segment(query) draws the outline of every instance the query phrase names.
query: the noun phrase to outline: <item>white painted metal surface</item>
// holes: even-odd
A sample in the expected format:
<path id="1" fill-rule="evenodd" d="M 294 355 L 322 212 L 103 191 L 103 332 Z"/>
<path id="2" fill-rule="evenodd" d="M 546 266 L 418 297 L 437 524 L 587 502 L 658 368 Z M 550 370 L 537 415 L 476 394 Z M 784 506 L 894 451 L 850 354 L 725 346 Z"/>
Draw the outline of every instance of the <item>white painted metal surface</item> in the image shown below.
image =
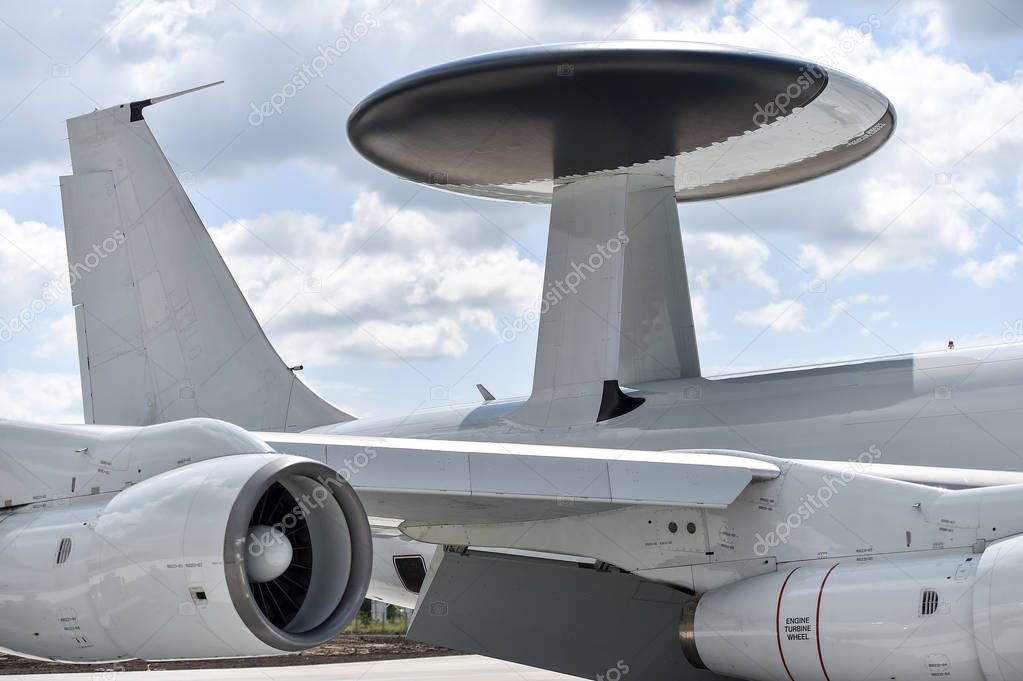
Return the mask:
<path id="1" fill-rule="evenodd" d="M 411 592 L 401 581 L 395 566 L 394 558 L 406 556 L 421 556 L 425 565 L 430 566 L 438 547 L 415 541 L 396 530 L 374 527 L 373 540 L 373 566 L 372 579 L 367 590 L 367 598 L 412 609 L 416 606 L 419 594 Z"/>
<path id="2" fill-rule="evenodd" d="M 0 645 L 22 654 L 72 661 L 203 658 L 278 654 L 315 645 L 339 633 L 358 609 L 370 579 L 370 533 L 363 510 L 357 505 L 338 506 L 338 492 L 326 486 L 344 487 L 329 468 L 302 458 L 272 453 L 246 454 L 198 450 L 195 461 L 161 462 L 170 468 L 116 492 L 80 492 L 74 497 L 19 506 L 0 514 L 0 537 L 7 559 L 0 574 Z M 273 625 L 246 584 L 251 517 L 272 483 L 282 485 L 303 507 L 282 507 L 282 528 L 289 529 L 302 520 L 307 543 L 314 545 L 305 592 L 278 596 L 298 599 L 290 624 Z M 154 439 L 147 429 L 109 429 L 80 426 L 76 429 L 99 439 L 106 435 L 116 442 L 125 430 L 135 430 L 142 445 L 155 446 L 162 440 L 173 453 L 175 435 L 192 444 L 203 441 L 202 430 L 212 430 L 216 422 L 201 421 L 151 427 L 162 438 Z M 64 427 L 56 431 L 58 441 L 74 428 Z M 201 431 L 199 436 L 187 437 L 189 429 Z M 237 429 L 222 423 L 228 434 Z"/>
<path id="3" fill-rule="evenodd" d="M 0 420 L 0 440 L 3 444 L 3 454 L 0 458 L 0 506 L 16 506 L 59 499 L 117 492 L 166 471 L 208 458 L 241 454 L 266 453 L 273 451 L 265 442 L 239 427 L 207 418 L 161 424 L 144 428 L 109 426 L 56 426 Z"/>
<path id="4" fill-rule="evenodd" d="M 292 453 L 292 445 L 316 446 L 321 449 L 304 451 L 343 473 L 357 489 L 371 516 L 452 522 L 467 518 L 490 522 L 559 517 L 637 503 L 676 506 L 727 507 L 750 482 L 778 476 L 777 464 L 737 453 L 678 452 L 666 453 L 536 445 L 335 436 L 320 434 L 263 434 L 276 451 Z"/>
<path id="5" fill-rule="evenodd" d="M 626 247 L 622 281 L 618 379 L 623 386 L 631 386 L 652 381 L 701 376 L 690 292 L 677 206 L 670 188 L 664 186 L 671 178 L 658 176 L 661 182 L 649 182 L 650 188 L 629 192 L 626 205 L 627 234 L 630 240 Z"/>
<path id="6" fill-rule="evenodd" d="M 689 291 L 685 276 L 672 173 L 660 174 L 655 168 L 645 172 L 598 175 L 558 187 L 553 196 L 532 394 L 512 418 L 525 424 L 545 426 L 575 426 L 595 423 L 606 381 L 638 381 L 699 376 L 699 364 Z"/>
<path id="7" fill-rule="evenodd" d="M 582 556 L 605 562 L 651 580 L 710 593 L 802 565 L 810 575 L 814 565 L 901 564 L 908 560 L 940 572 L 948 559 L 1023 532 L 1017 511 L 1020 485 L 949 491 L 866 475 L 852 464 L 845 470 L 731 452 L 641 452 L 463 442 L 423 441 L 305 434 L 276 436 L 276 448 L 301 445 L 352 483 L 376 516 L 387 507 L 406 521 L 399 527 L 410 537 L 432 544 L 496 547 Z M 168 469 L 120 491 L 31 504 L 7 514 L 0 528 L 26 569 L 6 585 L 7 604 L 23 618 L 0 638 L 6 647 L 33 654 L 85 659 L 186 657 L 266 653 L 238 623 L 232 600 L 224 597 L 222 561 L 225 514 L 251 466 L 287 457 L 274 453 L 240 454 L 235 449 L 270 449 L 254 436 L 232 426 L 203 420 L 145 428 L 54 427 L 51 434 L 59 457 L 83 456 L 67 445 L 79 436 L 101 453 L 113 443 L 139 443 L 138 451 L 125 448 L 105 463 L 112 469 L 147 452 L 151 469 Z M 397 592 L 393 566 L 378 565 L 377 597 L 408 603 L 411 597 Z M 990 601 L 1003 608 L 1016 599 L 1014 576 L 993 583 Z M 26 622 L 72 622 L 73 637 L 57 631 L 38 638 Z M 3 428 L 39 449 L 48 431 L 3 424 Z M 1015 612 L 1000 609 L 997 622 L 1015 646 Z M 393 559 L 400 538 L 381 529 L 376 543 Z M 174 435 L 195 448 L 199 461 L 178 458 Z M 594 471 L 605 477 L 596 498 L 582 482 Z M 199 589 L 210 599 L 186 613 L 180 606 Z M 64 538 L 74 545 L 64 573 L 61 558 Z M 423 471 L 432 471 L 434 489 L 416 485 Z M 53 596 L 31 600 L 49 582 Z M 69 519 L 63 509 L 82 509 L 86 515 Z M 155 622 L 152 612 L 167 613 L 170 618 Z M 220 483 L 215 471 L 234 471 Z M 421 457 L 420 466 L 402 465 Z M 519 518 L 527 508 L 535 517 Z M 217 452 L 225 442 L 234 448 Z"/>
<path id="8" fill-rule="evenodd" d="M 642 504 L 598 513 L 511 523 L 419 524 L 407 521 L 402 528 L 412 537 L 430 543 L 552 551 L 589 556 L 649 578 L 703 592 L 733 580 L 775 570 L 777 565 L 815 560 L 854 561 L 906 554 L 939 556 L 942 551 L 972 551 L 975 545 L 993 542 L 1023 532 L 1023 520 L 1016 510 L 1022 487 L 1015 485 L 973 490 L 949 491 L 869 476 L 850 468 L 843 474 L 797 462 L 785 462 L 779 478 L 750 484 L 727 509 L 656 507 Z"/>
<path id="9" fill-rule="evenodd" d="M 1018 537 L 996 544 L 988 549 L 980 559 L 976 584 L 973 595 L 973 626 L 979 658 L 987 681 L 1009 681 L 1023 677 L 1023 568 L 1023 538 Z"/>
<path id="10" fill-rule="evenodd" d="M 238 490 L 253 467 L 266 464 L 266 454 L 256 459 L 241 455 L 187 466 L 153 478 L 112 497 L 105 495 L 30 507 L 13 513 L 0 526 L 6 541 L 2 599 L 0 603 L 0 637 L 5 647 L 42 657 L 91 661 L 120 659 L 218 656 L 218 650 L 235 650 L 244 655 L 279 653 L 256 638 L 240 620 L 227 590 L 224 571 L 224 541 L 227 517 Z M 58 544 L 66 536 L 73 544 L 67 563 L 56 565 Z M 206 603 L 193 602 L 192 588 L 207 594 Z"/>
<path id="11" fill-rule="evenodd" d="M 114 496 L 95 519 L 96 542 L 86 584 L 95 581 L 90 591 L 97 620 L 87 627 L 89 634 L 100 626 L 115 640 L 117 655 L 84 650 L 94 659 L 141 657 L 145 659 L 220 657 L 229 649 L 249 654 L 274 654 L 278 652 L 258 639 L 243 622 L 229 592 L 224 569 L 224 546 L 230 512 L 243 486 L 255 470 L 265 465 L 273 455 L 242 455 L 199 462 L 159 475 Z M 194 589 L 206 595 L 205 603 L 192 596 Z"/>
<path id="12" fill-rule="evenodd" d="M 839 681 L 885 680 L 923 681 L 938 678 L 977 681 L 998 678 L 1018 678 L 1020 632 L 998 626 L 995 602 L 1006 608 L 1018 594 L 1016 583 L 1005 580 L 995 586 L 999 593 L 976 592 L 979 565 L 991 558 L 970 553 L 874 560 L 863 562 L 818 562 L 751 579 L 702 595 L 696 610 L 694 623 L 695 643 L 704 665 L 718 673 L 760 681 L 823 678 Z M 975 633 L 974 620 L 994 624 L 998 635 L 982 640 L 980 628 Z M 1018 552 L 1004 567 L 1018 577 L 1020 566 Z M 990 673 L 984 658 L 990 658 L 1005 677 Z"/>
<path id="13" fill-rule="evenodd" d="M 921 466 L 913 466 L 867 462 L 860 465 L 860 470 L 865 474 L 919 484 L 955 489 L 986 487 L 1023 483 L 1023 472 L 1012 472 L 991 470 Z M 848 463 L 818 460 L 808 460 L 806 463 L 835 472 L 840 473 L 848 467 Z"/>
<path id="14" fill-rule="evenodd" d="M 677 190 L 681 192 L 722 183 L 738 178 L 785 168 L 801 160 L 839 146 L 855 145 L 867 136 L 883 132 L 871 129 L 884 115 L 890 103 L 881 93 L 841 72 L 829 68 L 827 85 L 821 94 L 795 115 L 784 116 L 767 125 L 762 125 L 740 136 L 677 156 L 675 160 Z"/>
<path id="15" fill-rule="evenodd" d="M 256 430 L 296 430 L 349 420 L 349 416 L 324 402 L 290 372 L 271 347 L 147 125 L 132 104 L 103 109 L 68 120 L 68 134 L 74 175 L 60 178 L 80 354 L 87 421 L 141 426 L 189 417 L 214 416 Z"/>
<path id="16" fill-rule="evenodd" d="M 561 187 L 554 193 L 548 242 L 532 393 L 515 418 L 527 424 L 565 426 L 593 423 L 600 407 L 604 381 L 617 379 L 623 267 L 628 240 L 627 202 L 631 184 L 639 180 L 626 175 L 611 175 L 584 180 Z"/>

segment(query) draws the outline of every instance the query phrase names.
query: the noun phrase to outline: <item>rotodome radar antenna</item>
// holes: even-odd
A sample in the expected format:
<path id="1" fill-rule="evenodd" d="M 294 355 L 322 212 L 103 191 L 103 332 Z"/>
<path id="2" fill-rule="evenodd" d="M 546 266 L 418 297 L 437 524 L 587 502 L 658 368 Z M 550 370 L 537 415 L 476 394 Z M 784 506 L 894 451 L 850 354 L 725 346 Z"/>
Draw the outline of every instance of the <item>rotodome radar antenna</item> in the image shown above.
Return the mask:
<path id="1" fill-rule="evenodd" d="M 830 173 L 866 157 L 889 139 L 895 127 L 895 110 L 882 94 L 852 77 L 800 59 L 720 46 L 666 42 L 613 42 L 544 46 L 487 54 L 427 69 L 386 85 L 359 104 L 348 119 L 348 134 L 355 148 L 374 164 L 410 180 L 457 193 L 516 201 L 552 203 L 552 213 L 533 392 L 527 404 L 512 417 L 529 424 L 569 426 L 620 417 L 642 404 L 619 388 L 634 382 L 699 376 L 699 363 L 675 202 L 727 197 L 782 187 Z"/>
<path id="2" fill-rule="evenodd" d="M 896 113 L 885 97 L 864 83 L 811 62 L 754 51 L 688 43 L 624 42 L 545 46 L 487 54 L 426 69 L 382 87 L 359 104 L 348 119 L 348 134 L 354 146 L 370 161 L 407 179 L 452 191 L 523 201 L 550 201 L 554 187 L 589 175 L 638 171 L 674 174 L 676 197 L 679 201 L 724 197 L 780 187 L 834 171 L 863 158 L 881 146 L 893 132 Z"/>

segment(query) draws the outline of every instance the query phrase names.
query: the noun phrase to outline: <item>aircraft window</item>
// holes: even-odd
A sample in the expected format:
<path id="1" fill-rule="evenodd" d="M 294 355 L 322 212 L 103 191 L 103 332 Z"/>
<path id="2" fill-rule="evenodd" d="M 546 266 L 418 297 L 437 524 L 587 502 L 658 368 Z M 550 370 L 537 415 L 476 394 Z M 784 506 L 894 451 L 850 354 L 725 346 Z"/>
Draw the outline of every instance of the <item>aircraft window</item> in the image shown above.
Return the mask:
<path id="1" fill-rule="evenodd" d="M 412 556 L 395 556 L 393 560 L 396 571 L 402 583 L 407 590 L 413 593 L 419 593 L 421 589 L 426 576 L 426 569 L 425 562 L 422 556 L 418 555 Z"/>

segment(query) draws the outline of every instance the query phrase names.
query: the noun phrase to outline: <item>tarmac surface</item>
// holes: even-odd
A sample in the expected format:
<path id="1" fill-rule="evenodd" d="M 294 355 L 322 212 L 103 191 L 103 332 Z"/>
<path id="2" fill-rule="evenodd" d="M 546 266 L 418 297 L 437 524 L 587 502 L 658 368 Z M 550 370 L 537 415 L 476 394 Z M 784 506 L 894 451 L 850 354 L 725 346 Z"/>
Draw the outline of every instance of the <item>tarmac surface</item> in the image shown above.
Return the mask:
<path id="1" fill-rule="evenodd" d="M 1 677 L 6 680 L 10 679 L 68 681 L 271 681 L 569 681 L 577 678 L 478 656 L 445 656 L 428 658 L 294 666 L 115 672 L 94 669 L 76 673 L 15 675 Z"/>
<path id="2" fill-rule="evenodd" d="M 331 641 L 303 652 L 276 656 L 205 660 L 185 660 L 147 663 L 139 660 L 84 665 L 34 660 L 11 655 L 0 655 L 0 676 L 76 673 L 94 672 L 97 681 L 110 672 L 200 669 L 234 669 L 367 662 L 386 660 L 411 659 L 457 654 L 453 651 L 439 647 L 412 641 L 400 635 L 348 633 L 341 634 Z"/>

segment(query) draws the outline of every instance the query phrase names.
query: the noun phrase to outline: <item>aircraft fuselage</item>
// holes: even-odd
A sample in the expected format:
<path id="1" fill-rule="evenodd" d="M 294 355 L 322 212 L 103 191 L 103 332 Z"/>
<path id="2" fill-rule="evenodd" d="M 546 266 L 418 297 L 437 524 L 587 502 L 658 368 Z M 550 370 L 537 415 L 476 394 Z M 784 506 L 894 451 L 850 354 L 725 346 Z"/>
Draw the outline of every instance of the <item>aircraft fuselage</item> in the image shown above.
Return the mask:
<path id="1" fill-rule="evenodd" d="M 586 426 L 536 428 L 516 422 L 515 414 L 525 399 L 500 400 L 479 405 L 437 408 L 405 416 L 359 420 L 315 430 L 319 432 L 458 440 L 475 440 L 652 450 L 697 449 L 734 449 L 787 458 L 845 461 L 869 452 L 874 463 L 1023 472 L 1023 457 L 1018 450 L 1023 439 L 1023 345 L 1004 345 L 723 377 L 660 381 L 636 385 L 634 395 L 646 398 L 643 406 L 617 419 Z"/>

